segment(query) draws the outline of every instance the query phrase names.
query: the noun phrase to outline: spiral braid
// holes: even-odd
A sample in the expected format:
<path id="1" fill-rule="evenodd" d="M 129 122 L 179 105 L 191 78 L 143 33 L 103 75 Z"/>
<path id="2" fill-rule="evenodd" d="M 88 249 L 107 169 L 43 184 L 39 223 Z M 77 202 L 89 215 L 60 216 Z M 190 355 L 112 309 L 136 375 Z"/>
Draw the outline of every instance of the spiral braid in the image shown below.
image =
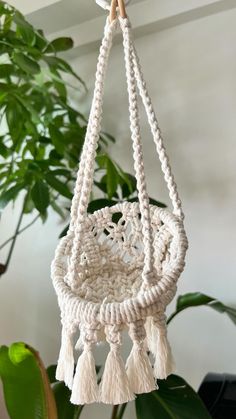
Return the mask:
<path id="1" fill-rule="evenodd" d="M 139 90 L 147 115 L 156 147 L 156 148 L 161 164 L 162 171 L 169 191 L 169 195 L 173 205 L 174 210 L 174 214 L 178 215 L 182 220 L 184 217 L 181 201 L 177 190 L 177 186 L 175 182 L 169 162 L 169 161 L 163 141 L 161 133 L 152 103 L 151 99 L 148 93 L 146 83 L 143 76 L 141 67 L 139 59 L 134 45 L 132 45 L 132 59 L 136 78 Z"/>
<path id="2" fill-rule="evenodd" d="M 94 95 L 91 109 L 87 131 L 84 150 L 81 157 L 80 169 L 78 175 L 74 194 L 75 198 L 72 204 L 71 215 L 71 229 L 74 229 L 74 235 L 72 251 L 67 278 L 68 283 L 75 289 L 79 285 L 76 281 L 76 276 L 77 272 L 76 265 L 77 264 L 84 218 L 85 218 L 90 196 L 90 193 L 92 188 L 94 168 L 96 153 L 101 126 L 101 125 L 104 85 L 105 76 L 107 68 L 109 56 L 112 44 L 113 37 L 116 29 L 116 22 L 112 22 L 111 25 L 107 20 L 104 36 L 100 50 L 97 67 Z"/>
<path id="3" fill-rule="evenodd" d="M 145 257 L 144 261 L 143 280 L 144 281 L 143 286 L 154 284 L 154 276 L 153 272 L 154 268 L 154 260 L 153 237 L 151 225 L 149 203 L 149 198 L 148 196 L 144 171 L 143 154 L 139 121 L 138 102 L 133 62 L 132 61 L 132 45 L 129 20 L 120 18 L 120 22 L 123 33 L 123 41 L 125 58 L 127 85 L 128 89 L 130 122 L 131 135 L 133 146 L 134 165 L 137 181 L 137 185 L 140 207 L 142 226 L 144 253 Z"/>

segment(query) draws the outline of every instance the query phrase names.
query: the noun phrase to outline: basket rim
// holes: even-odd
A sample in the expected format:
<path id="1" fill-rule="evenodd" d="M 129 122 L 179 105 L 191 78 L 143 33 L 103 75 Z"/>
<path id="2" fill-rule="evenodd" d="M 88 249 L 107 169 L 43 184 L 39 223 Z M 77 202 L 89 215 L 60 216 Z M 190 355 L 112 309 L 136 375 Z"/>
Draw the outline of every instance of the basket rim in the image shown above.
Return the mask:
<path id="1" fill-rule="evenodd" d="M 157 212 L 163 222 L 174 229 L 178 237 L 178 256 L 176 257 L 175 264 L 170 271 L 162 276 L 158 283 L 139 293 L 134 297 L 128 298 L 121 302 L 108 302 L 96 303 L 88 300 L 84 300 L 63 281 L 66 274 L 60 263 L 61 257 L 64 257 L 63 251 L 67 245 L 72 239 L 71 232 L 61 239 L 57 248 L 55 257 L 52 264 L 52 278 L 54 287 L 58 296 L 59 303 L 62 313 L 66 311 L 66 318 L 70 317 L 71 321 L 79 323 L 82 320 L 88 323 L 112 324 L 131 323 L 165 308 L 173 298 L 176 292 L 176 284 L 178 279 L 184 268 L 186 251 L 187 251 L 188 243 L 182 219 L 165 208 L 150 205 L 152 215 Z M 139 202 L 125 202 L 118 203 L 110 207 L 105 207 L 96 211 L 92 214 L 88 214 L 85 221 L 87 226 L 102 213 L 115 213 L 119 209 L 121 213 L 124 207 L 132 207 L 139 208 Z"/>

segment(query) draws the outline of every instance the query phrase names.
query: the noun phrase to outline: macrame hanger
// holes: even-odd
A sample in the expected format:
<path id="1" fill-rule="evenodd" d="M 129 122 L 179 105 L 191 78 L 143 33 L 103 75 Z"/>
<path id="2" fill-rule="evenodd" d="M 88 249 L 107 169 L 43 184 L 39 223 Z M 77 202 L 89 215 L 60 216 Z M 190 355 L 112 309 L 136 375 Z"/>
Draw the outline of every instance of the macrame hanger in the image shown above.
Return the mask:
<path id="1" fill-rule="evenodd" d="M 184 228 L 182 207 L 163 143 L 159 127 L 143 77 L 131 34 L 131 26 L 126 14 L 125 6 L 129 0 L 95 0 L 109 11 L 98 59 L 93 99 L 71 208 L 71 221 L 69 231 L 58 245 L 52 265 L 52 277 L 61 311 L 62 327 L 62 339 L 57 371 L 57 380 L 63 380 L 72 391 L 71 402 L 75 404 L 88 404 L 98 401 L 111 404 L 122 404 L 134 399 L 134 394 L 141 394 L 150 392 L 156 388 L 155 378 L 164 379 L 172 370 L 173 363 L 166 332 L 165 309 L 176 293 L 176 283 L 185 266 L 185 256 L 188 243 Z M 135 202 L 121 202 L 111 207 L 107 207 L 88 215 L 88 206 L 93 183 L 96 155 L 101 129 L 105 78 L 112 43 L 118 24 L 122 31 L 129 107 L 129 114 L 135 173 L 139 203 Z M 173 206 L 173 212 L 150 205 L 145 178 L 138 105 L 138 90 L 143 102 Z M 101 382 L 98 389 L 93 346 L 102 340 L 106 340 L 110 346 Z M 128 328 L 133 347 L 125 365 L 121 355 L 122 331 Z M 80 332 L 80 344 L 81 354 L 74 374 L 74 346 L 76 333 Z M 147 354 L 147 349 L 153 353 L 155 361 L 153 369 Z M 113 223 L 113 215 L 121 212 L 121 218 L 117 223 Z M 130 256 L 126 264 L 126 255 Z"/>
<path id="2" fill-rule="evenodd" d="M 128 83 L 129 103 L 131 133 L 133 144 L 135 167 L 142 225 L 144 252 L 143 286 L 152 286 L 158 278 L 154 274 L 154 252 L 153 237 L 150 218 L 149 199 L 147 192 L 143 163 L 143 156 L 139 123 L 138 118 L 138 105 L 136 84 L 138 83 L 139 90 L 145 107 L 162 167 L 174 208 L 175 213 L 182 218 L 181 203 L 179 199 L 177 189 L 170 168 L 158 125 L 153 110 L 150 99 L 147 93 L 130 33 L 130 26 L 123 0 L 112 0 L 109 17 L 105 30 L 105 34 L 100 53 L 97 70 L 94 96 L 88 126 L 84 149 L 82 155 L 75 191 L 75 197 L 72 204 L 70 231 L 74 231 L 72 254 L 68 274 L 68 283 L 76 283 L 77 278 L 76 265 L 78 260 L 83 224 L 83 220 L 86 215 L 93 180 L 94 166 L 97 145 L 101 127 L 102 105 L 104 85 L 107 64 L 117 19 L 117 5 L 118 5 L 120 24 L 123 32 L 127 82 Z M 105 36 L 110 32 L 112 34 L 108 41 Z"/>
<path id="3" fill-rule="evenodd" d="M 118 0 L 120 15 L 120 20 L 127 23 L 128 32 L 124 31 L 124 39 L 125 59 L 129 98 L 130 123 L 133 146 L 134 158 L 138 192 L 140 205 L 144 250 L 143 286 L 149 286 L 153 285 L 156 279 L 153 274 L 154 270 L 154 255 L 153 238 L 150 218 L 149 199 L 146 188 L 140 130 L 138 118 L 138 110 L 136 85 L 132 60 L 132 54 L 131 41 L 129 27 L 129 21 L 125 18 L 126 13 L 123 0 Z M 74 221 L 75 234 L 73 240 L 72 256 L 70 262 L 70 267 L 68 271 L 68 282 L 71 284 L 76 282 L 76 266 L 78 260 L 82 226 L 82 217 L 85 216 L 91 189 L 94 169 L 94 162 L 96 154 L 97 143 L 99 136 L 100 128 L 100 122 L 102 111 L 102 97 L 100 97 L 97 104 L 100 109 L 96 108 L 96 91 L 99 96 L 103 93 L 97 86 L 99 82 L 103 83 L 105 76 L 105 65 L 102 79 L 101 74 L 97 72 L 94 100 L 90 116 L 92 126 L 91 114 L 95 111 L 96 115 L 96 122 L 94 130 L 92 130 L 89 123 L 88 134 L 92 139 L 94 133 L 96 136 L 95 142 L 91 139 L 89 143 L 86 138 L 86 153 L 83 153 L 81 164 L 81 168 L 78 175 L 79 178 L 83 176 L 82 182 L 80 179 L 77 183 L 79 187 L 76 192 L 80 191 L 81 196 L 79 200 L 75 200 L 73 204 L 78 203 L 78 208 L 76 225 Z M 116 8 L 117 0 L 113 0 L 110 13 L 110 25 L 114 25 L 116 13 Z M 108 59 L 109 53 L 107 53 L 107 61 Z M 74 210 L 72 211 L 76 215 Z"/>

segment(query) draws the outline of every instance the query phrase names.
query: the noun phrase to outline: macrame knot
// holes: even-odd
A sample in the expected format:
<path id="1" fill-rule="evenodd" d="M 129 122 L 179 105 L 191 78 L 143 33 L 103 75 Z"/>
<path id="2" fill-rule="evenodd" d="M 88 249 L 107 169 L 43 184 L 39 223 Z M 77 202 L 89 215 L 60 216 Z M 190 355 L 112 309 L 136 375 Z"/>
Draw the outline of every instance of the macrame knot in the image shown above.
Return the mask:
<path id="1" fill-rule="evenodd" d="M 109 36 L 110 33 L 114 33 L 117 30 L 118 26 L 118 20 L 116 19 L 111 22 L 110 21 L 109 16 L 106 21 L 106 24 L 104 30 L 104 34 L 105 36 Z"/>
<path id="2" fill-rule="evenodd" d="M 119 20 L 122 31 L 123 30 L 127 28 L 131 28 L 131 24 L 129 18 L 127 17 L 125 18 L 119 17 Z"/>
<path id="3" fill-rule="evenodd" d="M 133 343 L 133 347 L 127 361 L 126 366 L 127 373 L 132 391 L 136 394 L 141 394 L 151 392 L 157 388 L 154 377 L 153 369 L 151 365 L 149 357 L 148 357 L 145 339 L 146 337 L 146 332 L 144 326 L 144 320 L 140 320 L 135 323 L 129 324 L 129 334 Z"/>

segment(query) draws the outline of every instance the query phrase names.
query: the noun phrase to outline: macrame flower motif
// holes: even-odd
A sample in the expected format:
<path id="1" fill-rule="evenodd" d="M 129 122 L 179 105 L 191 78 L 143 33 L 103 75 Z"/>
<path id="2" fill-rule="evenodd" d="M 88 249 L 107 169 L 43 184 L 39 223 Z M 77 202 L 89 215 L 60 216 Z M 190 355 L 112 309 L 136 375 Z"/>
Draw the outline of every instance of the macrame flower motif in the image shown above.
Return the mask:
<path id="1" fill-rule="evenodd" d="M 135 395 L 150 392 L 157 388 L 156 379 L 165 379 L 175 368 L 167 336 L 165 310 L 176 293 L 176 283 L 184 268 L 187 240 L 183 224 L 183 215 L 180 201 L 152 104 L 146 88 L 137 54 L 131 36 L 131 30 L 128 18 L 121 17 L 111 22 L 107 21 L 98 61 L 94 94 L 88 126 L 72 203 L 70 227 L 66 237 L 59 242 L 52 266 L 52 277 L 61 311 L 62 325 L 62 339 L 57 371 L 57 380 L 63 380 L 72 391 L 71 402 L 75 404 L 86 404 L 97 402 L 112 404 L 122 404 L 134 399 Z M 117 27 L 122 28 L 129 106 L 131 136 L 133 147 L 134 166 L 139 199 L 138 203 L 123 202 L 110 208 L 105 208 L 88 215 L 87 210 L 93 180 L 94 164 L 101 125 L 104 84 L 109 54 Z M 142 99 L 173 207 L 173 212 L 150 205 L 146 187 L 138 110 L 138 90 Z M 106 341 L 110 346 L 100 386 L 97 382 L 93 347 L 101 341 Z M 127 329 L 133 345 L 126 364 L 121 356 L 122 334 Z M 75 368 L 75 347 L 82 351 Z M 152 354 L 154 361 L 152 366 L 148 352 Z"/>

